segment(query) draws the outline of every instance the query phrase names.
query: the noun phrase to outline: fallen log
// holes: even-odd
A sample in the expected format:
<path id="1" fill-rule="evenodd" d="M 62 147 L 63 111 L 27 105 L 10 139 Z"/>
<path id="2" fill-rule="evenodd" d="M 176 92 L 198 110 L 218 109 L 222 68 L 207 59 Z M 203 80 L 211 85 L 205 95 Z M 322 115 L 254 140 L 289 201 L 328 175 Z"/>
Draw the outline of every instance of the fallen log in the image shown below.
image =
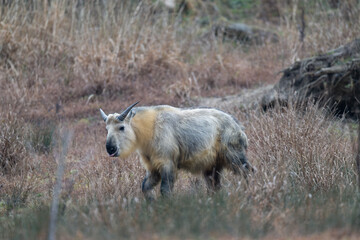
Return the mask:
<path id="1" fill-rule="evenodd" d="M 295 95 L 301 98 L 306 98 L 311 97 L 316 101 L 320 101 L 333 110 L 336 115 L 340 115 L 349 118 L 358 119 L 360 115 L 360 39 L 357 39 L 352 42 L 321 55 L 295 62 L 290 67 L 283 70 L 281 79 L 272 90 L 265 94 L 261 101 L 262 108 L 266 110 L 278 103 L 286 104 L 289 99 Z"/>

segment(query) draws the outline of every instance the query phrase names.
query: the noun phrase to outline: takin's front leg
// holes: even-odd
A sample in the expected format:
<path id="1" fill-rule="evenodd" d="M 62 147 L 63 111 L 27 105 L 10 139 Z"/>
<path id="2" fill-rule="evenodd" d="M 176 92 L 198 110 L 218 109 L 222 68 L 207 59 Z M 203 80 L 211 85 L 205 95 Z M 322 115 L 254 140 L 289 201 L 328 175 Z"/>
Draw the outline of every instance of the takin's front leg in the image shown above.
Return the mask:
<path id="1" fill-rule="evenodd" d="M 167 163 L 166 165 L 162 166 L 161 171 L 161 182 L 160 191 L 163 197 L 164 196 L 169 196 L 172 191 L 174 184 L 176 176 L 175 169 L 174 165 L 171 163 Z"/>
<path id="2" fill-rule="evenodd" d="M 151 192 L 151 191 L 159 182 L 161 178 L 161 176 L 159 172 L 155 171 L 148 171 L 142 183 L 142 191 L 146 199 L 146 200 L 150 201 L 154 199 L 154 197 Z"/>

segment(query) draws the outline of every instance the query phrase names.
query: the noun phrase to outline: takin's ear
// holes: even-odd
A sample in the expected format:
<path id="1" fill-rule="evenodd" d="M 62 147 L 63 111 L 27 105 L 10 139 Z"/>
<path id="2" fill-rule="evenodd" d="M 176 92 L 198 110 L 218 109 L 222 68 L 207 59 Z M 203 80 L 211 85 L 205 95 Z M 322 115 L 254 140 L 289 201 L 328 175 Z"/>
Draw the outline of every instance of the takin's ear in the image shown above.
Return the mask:
<path id="1" fill-rule="evenodd" d="M 133 118 L 136 114 L 136 110 L 132 109 L 128 115 L 127 118 L 129 118 L 129 120 Z"/>
<path id="2" fill-rule="evenodd" d="M 132 109 L 127 115 L 123 121 L 127 122 L 128 124 L 136 114 L 136 110 Z"/>

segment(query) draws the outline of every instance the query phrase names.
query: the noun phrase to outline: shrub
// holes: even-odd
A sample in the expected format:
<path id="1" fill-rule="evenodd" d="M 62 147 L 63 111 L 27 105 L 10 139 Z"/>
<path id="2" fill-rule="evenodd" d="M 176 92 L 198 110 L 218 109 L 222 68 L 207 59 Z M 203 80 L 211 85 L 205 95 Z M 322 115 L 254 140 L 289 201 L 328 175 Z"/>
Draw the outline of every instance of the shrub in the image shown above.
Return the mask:
<path id="1" fill-rule="evenodd" d="M 14 174 L 20 171 L 24 170 L 28 156 L 28 152 L 26 146 L 26 140 L 28 133 L 27 127 L 22 119 L 13 114 L 9 113 L 8 114 L 0 116 L 0 172 L 3 174 Z"/>
<path id="2" fill-rule="evenodd" d="M 276 202 L 281 202 L 288 196 L 298 193 L 302 195 L 321 193 L 328 193 L 334 191 L 342 191 L 346 189 L 354 189 L 356 185 L 356 175 L 354 171 L 353 149 L 351 147 L 351 139 L 344 123 L 328 116 L 324 109 L 312 104 L 301 104 L 300 111 L 297 104 L 291 104 L 286 107 L 278 107 L 264 114 L 254 114 L 248 127 L 249 145 L 249 158 L 258 169 L 258 173 L 250 186 L 249 191 L 253 191 L 254 197 L 265 206 L 270 206 Z"/>
<path id="3" fill-rule="evenodd" d="M 33 178 L 30 161 L 30 153 L 26 145 L 29 134 L 28 128 L 23 119 L 11 113 L 0 116 L 0 193 L 0 213 L 10 211 L 19 206 L 23 206 L 26 202 L 33 187 L 37 183 Z"/>
<path id="4" fill-rule="evenodd" d="M 49 122 L 43 122 L 32 125 L 31 130 L 31 134 L 30 132 L 29 138 L 31 146 L 36 152 L 43 153 L 50 153 L 53 148 L 53 140 L 56 127 L 57 126 L 53 123 Z"/>

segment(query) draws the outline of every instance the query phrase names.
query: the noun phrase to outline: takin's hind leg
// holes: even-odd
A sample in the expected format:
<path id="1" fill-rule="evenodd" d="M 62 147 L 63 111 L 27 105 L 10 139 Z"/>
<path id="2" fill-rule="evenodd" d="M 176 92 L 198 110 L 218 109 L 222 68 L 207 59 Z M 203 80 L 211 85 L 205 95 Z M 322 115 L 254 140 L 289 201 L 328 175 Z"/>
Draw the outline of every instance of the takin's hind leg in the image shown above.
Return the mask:
<path id="1" fill-rule="evenodd" d="M 154 197 L 151 192 L 151 191 L 160 181 L 161 177 L 159 172 L 155 171 L 150 171 L 152 172 L 147 172 L 146 176 L 143 181 L 142 184 L 142 191 L 147 201 L 150 201 L 154 199 Z"/>
<path id="2" fill-rule="evenodd" d="M 204 171 L 203 175 L 207 186 L 208 193 L 210 192 L 214 192 L 220 189 L 221 187 L 221 181 L 220 183 L 221 177 L 221 168 L 217 167 L 214 167 L 210 170 Z"/>

